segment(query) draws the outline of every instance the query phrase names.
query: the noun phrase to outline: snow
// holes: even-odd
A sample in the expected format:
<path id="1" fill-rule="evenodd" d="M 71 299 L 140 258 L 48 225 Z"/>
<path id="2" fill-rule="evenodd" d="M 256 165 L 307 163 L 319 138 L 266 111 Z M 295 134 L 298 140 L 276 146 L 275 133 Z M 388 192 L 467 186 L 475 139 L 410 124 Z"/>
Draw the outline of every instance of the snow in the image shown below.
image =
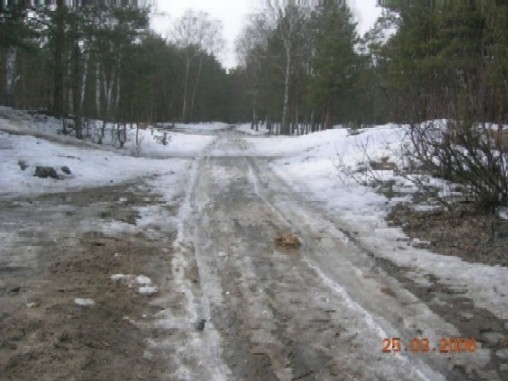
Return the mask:
<path id="1" fill-rule="evenodd" d="M 174 128 L 179 129 L 193 131 L 202 131 L 207 132 L 223 130 L 230 128 L 232 126 L 225 123 L 219 122 L 209 122 L 209 123 L 187 124 L 176 123 Z"/>
<path id="2" fill-rule="evenodd" d="M 143 275 L 138 275 L 136 278 L 136 282 L 140 285 L 148 285 L 152 284 L 152 280 L 150 278 Z"/>
<path id="3" fill-rule="evenodd" d="M 152 280 L 148 277 L 144 275 L 122 274 L 113 274 L 110 278 L 113 283 L 120 283 L 125 285 L 129 288 L 133 288 L 138 286 L 137 291 L 139 294 L 149 296 L 156 294 L 158 291 L 158 287 L 154 286 Z"/>
<path id="4" fill-rule="evenodd" d="M 217 138 L 214 136 L 183 134 L 170 131 L 165 131 L 169 142 L 167 145 L 163 145 L 157 142 L 157 137 L 164 133 L 160 131 L 146 130 L 141 130 L 139 133 L 139 138 L 141 142 L 139 147 L 135 147 L 133 139 L 129 146 L 133 152 L 140 156 L 155 157 L 162 157 L 160 158 L 176 156 L 191 157 L 196 155 L 213 142 Z M 195 126 L 197 131 L 199 131 L 200 126 Z M 188 126 L 188 130 L 192 130 L 192 126 Z"/>
<path id="5" fill-rule="evenodd" d="M 115 274 L 110 277 L 110 278 L 112 281 L 116 283 L 116 282 L 125 281 L 128 276 L 124 274 Z"/>
<path id="6" fill-rule="evenodd" d="M 242 124 L 235 127 L 236 130 L 245 134 L 250 135 L 255 135 L 253 136 L 260 135 L 264 135 L 268 134 L 268 130 L 263 126 L 265 125 L 260 124 L 257 132 L 254 128 L 253 130 L 250 123 L 246 124 Z"/>
<path id="7" fill-rule="evenodd" d="M 103 186 L 127 181 L 137 177 L 163 173 L 174 165 L 158 161 L 129 157 L 110 152 L 79 147 L 63 146 L 36 138 L 24 136 L 10 136 L 0 131 L 0 141 L 8 139 L 10 146 L 6 149 L 0 150 L 0 170 L 3 175 L 0 179 L 0 194 L 37 194 L 49 192 L 56 192 L 92 186 Z M 42 179 L 34 176 L 35 166 L 50 166 L 55 168 L 64 179 L 60 180 L 50 179 Z M 72 171 L 72 175 L 64 177 L 58 169 L 65 165 Z M 24 171 L 19 168 L 18 161 L 23 161 L 29 166 Z"/>
<path id="8" fill-rule="evenodd" d="M 156 287 L 152 286 L 143 286 L 138 289 L 139 294 L 146 295 L 148 296 L 156 294 L 158 291 L 158 289 Z"/>
<path id="9" fill-rule="evenodd" d="M 297 137 L 245 138 L 258 156 L 283 156 L 271 162 L 271 166 L 276 173 L 298 192 L 303 193 L 316 205 L 321 205 L 322 209 L 338 217 L 337 222 L 343 225 L 345 230 L 357 232 L 357 238 L 376 255 L 391 261 L 398 266 L 410 268 L 422 284 L 429 274 L 435 276 L 438 282 L 463 293 L 465 297 L 472 299 L 477 308 L 485 308 L 501 319 L 508 319 L 508 269 L 500 266 L 489 266 L 478 263 L 470 263 L 456 257 L 440 255 L 412 246 L 422 246 L 425 242 L 412 242 L 411 246 L 401 245 L 407 238 L 401 229 L 387 226 L 385 218 L 391 207 L 398 201 L 409 200 L 408 196 L 388 198 L 362 183 L 371 184 L 376 180 L 394 180 L 394 190 L 403 190 L 409 194 L 416 189 L 410 181 L 397 175 L 393 170 L 374 171 L 369 162 L 391 162 L 399 167 L 403 165 L 403 142 L 408 130 L 407 126 L 387 125 L 369 129 L 359 130 L 357 134 L 352 134 L 346 129 L 335 129 Z M 431 185 L 443 189 L 442 193 L 451 196 L 459 196 L 449 190 L 450 184 L 438 179 L 428 179 Z M 434 205 L 423 206 L 419 204 L 418 209 L 434 208 Z M 503 208 L 498 212 L 502 218 L 506 212 Z M 369 167 L 367 171 L 357 171 L 365 166 Z"/>
<path id="10" fill-rule="evenodd" d="M 74 301 L 74 302 L 77 306 L 84 307 L 89 307 L 95 305 L 95 301 L 92 299 L 79 298 L 75 298 Z"/>
<path id="11" fill-rule="evenodd" d="M 57 134 L 61 127 L 60 122 L 50 117 L 34 116 L 22 111 L 0 107 L 0 171 L 3 175 L 0 179 L 0 196 L 36 195 L 51 192 L 60 192 L 85 188 L 113 185 L 130 181 L 136 178 L 157 175 L 168 177 L 165 181 L 166 185 L 171 187 L 180 182 L 185 182 L 185 172 L 190 164 L 187 158 L 196 156 L 215 140 L 216 136 L 185 134 L 167 131 L 169 144 L 163 145 L 157 141 L 163 132 L 156 130 L 139 130 L 139 146 L 135 145 L 135 129 L 128 128 L 129 140 L 123 149 L 118 149 L 110 145 L 111 134 L 107 133 L 103 145 L 98 145 L 88 141 L 80 141 L 69 136 L 61 136 Z M 36 166 L 49 166 L 55 168 L 60 179 L 42 179 L 34 176 Z M 214 124 L 188 126 L 186 128 L 200 130 L 205 129 L 214 130 L 225 128 L 224 124 Z M 60 169 L 65 166 L 71 170 L 71 174 L 67 175 Z M 29 166 L 25 170 L 20 169 L 22 162 Z M 173 158 L 170 160 L 158 160 L 163 158 Z"/>

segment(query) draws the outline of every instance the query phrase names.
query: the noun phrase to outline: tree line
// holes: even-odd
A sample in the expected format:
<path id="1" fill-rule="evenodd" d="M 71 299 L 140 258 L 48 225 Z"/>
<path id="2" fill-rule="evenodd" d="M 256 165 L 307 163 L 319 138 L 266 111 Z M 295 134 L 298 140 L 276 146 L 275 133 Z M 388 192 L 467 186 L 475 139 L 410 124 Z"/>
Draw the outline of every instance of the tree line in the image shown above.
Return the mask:
<path id="1" fill-rule="evenodd" d="M 411 124 L 411 157 L 417 169 L 462 185 L 463 191 L 474 204 L 484 210 L 494 211 L 497 206 L 508 203 L 508 85 L 508 3 L 495 0 L 467 1 L 460 2 L 448 0 L 404 1 L 385 0 L 383 4 L 395 11 L 393 21 L 397 26 L 398 32 L 386 45 L 372 48 L 375 52 L 381 87 L 390 106 L 389 119 Z"/>
<path id="2" fill-rule="evenodd" d="M 2 87 L 0 102 L 5 105 L 44 111 L 58 117 L 69 116 L 76 120 L 73 124 L 76 136 L 81 137 L 83 118 L 92 118 L 110 122 L 140 122 L 228 120 L 229 91 L 229 77 L 217 58 L 222 39 L 220 23 L 206 14 L 188 11 L 172 26 L 173 34 L 170 38 L 164 38 L 149 29 L 150 8 L 141 2 L 130 0 L 82 0 L 78 1 L 60 0 L 54 2 L 1 0 L 0 5 L 0 83 Z"/>
<path id="3" fill-rule="evenodd" d="M 0 64 L 1 103 L 27 109 L 47 110 L 55 116 L 72 115 L 76 120 L 76 132 L 79 137 L 79 121 L 85 117 L 114 122 L 213 121 L 265 123 L 273 132 L 285 134 L 305 133 L 343 124 L 354 126 L 383 123 L 388 121 L 403 122 L 450 117 L 461 111 L 470 113 L 472 117 L 504 122 L 508 117 L 508 4 L 493 0 L 459 2 L 443 0 L 378 0 L 385 11 L 373 29 L 364 36 L 358 36 L 353 14 L 345 1 L 332 0 L 326 1 L 266 0 L 265 10 L 251 16 L 237 42 L 239 66 L 226 71 L 217 58 L 223 44 L 221 24 L 205 13 L 189 12 L 168 26 L 172 31 L 170 38 L 164 38 L 149 29 L 150 8 L 138 0 L 1 0 L 0 5 Z"/>

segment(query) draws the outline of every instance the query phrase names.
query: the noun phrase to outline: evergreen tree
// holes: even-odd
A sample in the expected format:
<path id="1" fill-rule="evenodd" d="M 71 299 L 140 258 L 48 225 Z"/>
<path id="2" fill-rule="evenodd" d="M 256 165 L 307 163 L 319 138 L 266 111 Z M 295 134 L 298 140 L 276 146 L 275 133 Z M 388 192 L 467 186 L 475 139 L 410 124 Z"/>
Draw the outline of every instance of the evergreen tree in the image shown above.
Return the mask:
<path id="1" fill-rule="evenodd" d="M 314 75 L 310 83 L 310 89 L 314 107 L 320 111 L 324 118 L 324 124 L 328 129 L 332 126 L 338 116 L 344 121 L 352 115 L 348 112 L 355 100 L 355 86 L 362 63 L 360 56 L 356 53 L 354 45 L 357 40 L 356 27 L 352 20 L 351 12 L 347 6 L 340 6 L 333 2 L 325 2 L 323 6 L 319 7 L 313 14 L 311 22 L 315 31 L 314 42 L 315 53 L 312 62 L 312 66 Z"/>

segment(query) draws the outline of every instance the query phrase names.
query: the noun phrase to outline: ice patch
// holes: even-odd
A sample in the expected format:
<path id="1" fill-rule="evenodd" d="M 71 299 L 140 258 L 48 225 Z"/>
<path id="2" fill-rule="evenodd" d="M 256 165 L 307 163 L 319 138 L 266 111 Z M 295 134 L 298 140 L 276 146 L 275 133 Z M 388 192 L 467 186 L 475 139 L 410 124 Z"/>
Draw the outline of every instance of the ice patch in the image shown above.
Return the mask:
<path id="1" fill-rule="evenodd" d="M 138 275 L 136 278 L 136 282 L 141 285 L 148 285 L 152 284 L 152 280 L 149 278 L 143 275 Z"/>
<path id="2" fill-rule="evenodd" d="M 83 307 L 87 307 L 95 305 L 95 301 L 92 299 L 76 298 L 75 297 L 74 302 L 77 306 Z"/>
<path id="3" fill-rule="evenodd" d="M 154 286 L 152 280 L 148 277 L 144 275 L 122 274 L 113 274 L 110 278 L 113 283 L 120 283 L 125 285 L 130 288 L 141 286 L 137 290 L 140 294 L 149 296 L 158 293 L 158 287 Z"/>
<path id="4" fill-rule="evenodd" d="M 128 276 L 124 274 L 115 274 L 110 277 L 110 279 L 114 282 L 116 282 L 125 281 Z"/>
<path id="5" fill-rule="evenodd" d="M 148 295 L 148 296 L 156 294 L 158 291 L 157 287 L 151 286 L 143 286 L 138 289 L 138 292 L 143 295 Z"/>

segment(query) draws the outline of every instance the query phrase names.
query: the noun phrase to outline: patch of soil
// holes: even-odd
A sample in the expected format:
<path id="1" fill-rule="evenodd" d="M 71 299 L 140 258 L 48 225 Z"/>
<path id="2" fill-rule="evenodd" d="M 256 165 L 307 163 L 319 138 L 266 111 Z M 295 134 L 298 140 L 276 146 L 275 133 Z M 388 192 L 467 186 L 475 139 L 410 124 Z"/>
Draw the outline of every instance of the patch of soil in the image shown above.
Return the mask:
<path id="1" fill-rule="evenodd" d="M 297 249 L 301 247 L 301 243 L 299 239 L 294 234 L 287 232 L 278 236 L 275 240 L 275 245 L 277 248 L 284 249 Z"/>
<path id="2" fill-rule="evenodd" d="M 31 254 L 19 268 L 3 260 L 5 256 L 0 255 L 0 335 L 0 380 L 36 380 L 40 381 L 67 380 L 109 380 L 113 381 L 136 380 L 160 380 L 166 365 L 147 354 L 146 344 L 152 333 L 144 326 L 157 311 L 150 303 L 150 296 L 138 294 L 137 289 L 126 287 L 111 280 L 112 274 L 133 274 L 149 276 L 157 285 L 162 275 L 155 269 L 165 269 L 171 259 L 170 253 L 158 243 L 141 235 L 109 234 L 79 228 L 83 220 L 88 226 L 101 225 L 101 213 L 107 212 L 113 220 L 128 221 L 134 206 L 147 204 L 146 194 L 111 188 L 106 188 L 61 195 L 44 195 L 25 207 L 17 206 L 11 212 L 7 209 L 5 225 L 0 222 L 0 230 L 17 223 L 26 234 L 20 236 L 24 243 L 14 249 L 22 253 L 32 246 Z M 76 298 L 91 299 L 95 303 L 90 306 L 80 306 L 75 303 Z M 18 256 L 0 249 L 0 254 L 6 254 L 17 261 Z M 117 202 L 120 196 L 128 198 L 128 202 Z"/>
<path id="3" fill-rule="evenodd" d="M 388 222 L 394 226 L 400 226 L 409 237 L 428 242 L 431 249 L 441 254 L 459 257 L 469 262 L 478 262 L 490 265 L 498 265 L 508 267 L 508 222 L 492 215 L 486 215 L 463 211 L 415 211 L 405 204 L 398 204 L 391 212 L 388 217 Z"/>

